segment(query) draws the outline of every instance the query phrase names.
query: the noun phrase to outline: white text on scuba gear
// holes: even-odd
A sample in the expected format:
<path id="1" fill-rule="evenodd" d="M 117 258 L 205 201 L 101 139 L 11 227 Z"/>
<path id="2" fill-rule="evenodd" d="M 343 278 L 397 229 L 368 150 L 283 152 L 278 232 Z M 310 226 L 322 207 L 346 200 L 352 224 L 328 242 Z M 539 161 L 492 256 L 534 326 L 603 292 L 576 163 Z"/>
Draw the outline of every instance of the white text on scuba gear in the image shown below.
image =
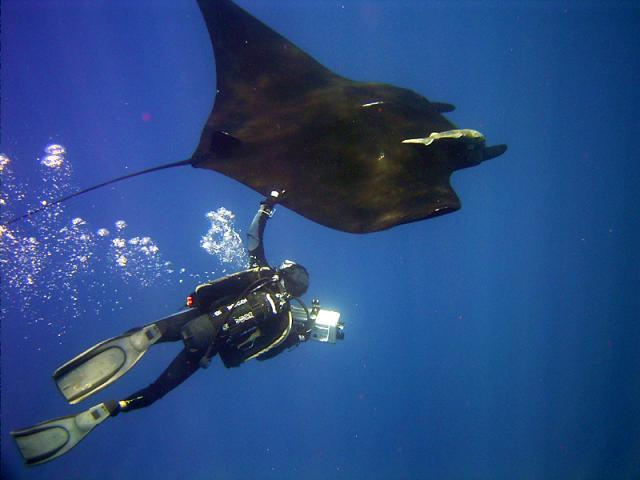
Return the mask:
<path id="1" fill-rule="evenodd" d="M 226 310 L 229 311 L 231 310 L 248 302 L 247 298 L 243 298 L 236 302 L 236 303 L 228 305 L 224 308 L 228 309 Z M 210 314 L 216 317 L 222 315 L 223 312 L 221 308 L 217 310 Z"/>
<path id="2" fill-rule="evenodd" d="M 252 309 L 236 317 L 232 317 L 221 327 L 225 332 L 236 326 L 240 325 L 249 320 L 257 319 L 256 312 Z M 279 310 L 270 294 L 263 295 L 267 301 L 264 305 L 267 306 L 268 313 L 274 315 L 278 314 Z M 236 303 L 226 306 L 227 311 L 231 311 L 248 303 L 248 298 L 244 298 L 237 301 Z M 218 309 L 210 315 L 218 317 L 223 314 L 223 309 Z M 265 312 L 261 312 L 261 316 L 263 316 Z M 282 299 L 280 299 L 280 307 L 281 305 Z M 258 305 L 254 306 L 258 308 Z"/>
<path id="3" fill-rule="evenodd" d="M 255 318 L 254 314 L 251 311 L 237 318 L 234 318 L 234 320 L 236 324 L 240 324 L 248 320 Z"/>

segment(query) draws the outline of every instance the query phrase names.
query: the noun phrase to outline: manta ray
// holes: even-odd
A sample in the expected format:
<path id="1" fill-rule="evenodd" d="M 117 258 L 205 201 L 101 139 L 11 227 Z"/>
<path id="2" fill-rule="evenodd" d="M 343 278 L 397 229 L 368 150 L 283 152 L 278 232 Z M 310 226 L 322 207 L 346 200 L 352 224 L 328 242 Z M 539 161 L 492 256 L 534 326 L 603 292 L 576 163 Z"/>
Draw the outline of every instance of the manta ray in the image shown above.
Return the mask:
<path id="1" fill-rule="evenodd" d="M 274 190 L 285 191 L 280 203 L 310 220 L 337 230 L 354 233 L 374 232 L 456 211 L 462 204 L 450 184 L 451 173 L 477 164 L 506 152 L 506 145 L 486 146 L 484 135 L 472 129 L 459 129 L 442 115 L 455 109 L 451 104 L 430 101 L 420 94 L 408 89 L 382 83 L 355 81 L 334 73 L 291 42 L 229 0 L 197 0 L 212 42 L 216 68 L 215 102 L 191 158 L 134 173 L 91 187 L 48 204 L 53 204 L 117 181 L 153 171 L 183 165 L 220 172 L 265 195 Z"/>

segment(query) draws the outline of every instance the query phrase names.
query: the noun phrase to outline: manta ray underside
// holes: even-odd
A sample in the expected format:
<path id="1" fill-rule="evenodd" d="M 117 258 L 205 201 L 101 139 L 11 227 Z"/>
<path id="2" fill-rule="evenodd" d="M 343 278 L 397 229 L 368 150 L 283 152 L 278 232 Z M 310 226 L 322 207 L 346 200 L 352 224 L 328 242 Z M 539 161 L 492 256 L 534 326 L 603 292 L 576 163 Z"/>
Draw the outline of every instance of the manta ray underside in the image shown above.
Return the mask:
<path id="1" fill-rule="evenodd" d="M 410 90 L 380 83 L 353 81 L 336 75 L 286 39 L 228 0 L 198 0 L 213 46 L 216 64 L 217 88 L 213 110 L 202 132 L 200 142 L 191 158 L 135 172 L 90 187 L 58 199 L 44 202 L 37 208 L 3 223 L 4 227 L 69 199 L 122 180 L 155 171 L 185 165 L 214 170 L 235 179 L 265 195 L 274 190 L 286 190 L 281 203 L 312 221 L 346 232 L 367 233 L 452 212 L 460 208 L 460 202 L 449 182 L 452 172 L 500 155 L 506 151 L 506 145 L 486 147 L 483 135 L 475 130 L 458 129 L 441 114 L 454 109 L 450 104 L 433 102 Z"/>
<path id="2" fill-rule="evenodd" d="M 233 178 L 265 195 L 274 190 L 285 190 L 284 205 L 311 220 L 338 230 L 357 233 L 372 232 L 454 211 L 460 208 L 460 201 L 448 182 L 453 171 L 475 165 L 504 153 L 506 146 L 485 147 L 484 136 L 473 130 L 459 130 L 441 114 L 454 109 L 451 105 L 431 102 L 413 91 L 385 84 L 353 81 L 336 75 L 289 41 L 228 0 L 198 0 L 212 41 L 216 62 L 217 92 L 212 112 L 203 130 L 200 142 L 190 162 L 195 167 L 211 169 Z"/>

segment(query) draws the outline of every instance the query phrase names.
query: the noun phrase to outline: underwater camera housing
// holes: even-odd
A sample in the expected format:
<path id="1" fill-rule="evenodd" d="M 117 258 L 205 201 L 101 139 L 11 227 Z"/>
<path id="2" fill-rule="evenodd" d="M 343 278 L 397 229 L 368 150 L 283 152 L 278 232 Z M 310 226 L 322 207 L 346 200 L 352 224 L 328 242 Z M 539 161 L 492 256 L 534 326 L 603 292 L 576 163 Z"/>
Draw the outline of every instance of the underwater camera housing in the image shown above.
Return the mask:
<path id="1" fill-rule="evenodd" d="M 292 316 L 295 323 L 306 325 L 311 324 L 310 328 L 311 332 L 310 339 L 321 342 L 334 344 L 339 340 L 344 340 L 344 325 L 340 320 L 340 313 L 335 311 L 322 309 L 318 300 L 314 299 L 307 318 L 307 312 L 304 308 L 292 305 L 291 310 Z"/>

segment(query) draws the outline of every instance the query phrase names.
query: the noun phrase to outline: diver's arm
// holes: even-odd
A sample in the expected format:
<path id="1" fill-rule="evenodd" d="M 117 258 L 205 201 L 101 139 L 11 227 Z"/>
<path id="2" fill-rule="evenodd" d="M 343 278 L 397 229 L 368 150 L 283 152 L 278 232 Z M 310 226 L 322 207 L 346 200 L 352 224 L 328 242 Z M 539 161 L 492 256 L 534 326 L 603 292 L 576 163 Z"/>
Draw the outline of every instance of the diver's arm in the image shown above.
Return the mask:
<path id="1" fill-rule="evenodd" d="M 277 202 L 282 192 L 273 191 L 270 196 L 261 202 L 260 207 L 251 224 L 247 233 L 247 242 L 251 267 L 255 267 L 268 266 L 264 251 L 263 240 L 263 236 L 267 221 L 273 215 L 273 207 Z"/>

